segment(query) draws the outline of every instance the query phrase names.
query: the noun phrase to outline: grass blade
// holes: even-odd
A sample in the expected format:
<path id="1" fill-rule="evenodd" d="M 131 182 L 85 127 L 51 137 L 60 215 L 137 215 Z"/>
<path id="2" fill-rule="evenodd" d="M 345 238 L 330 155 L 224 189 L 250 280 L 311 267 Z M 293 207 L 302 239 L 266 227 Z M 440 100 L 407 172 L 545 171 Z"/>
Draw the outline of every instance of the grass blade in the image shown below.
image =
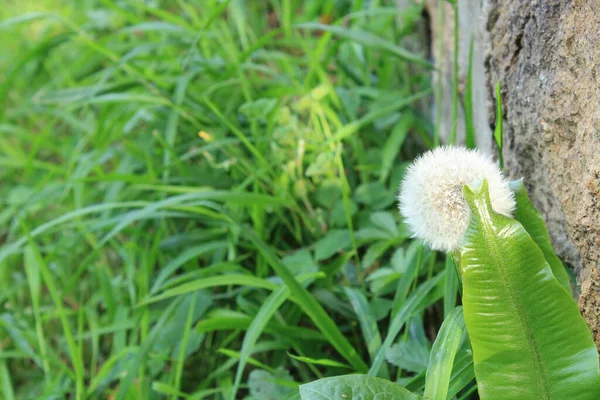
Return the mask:
<path id="1" fill-rule="evenodd" d="M 385 356 L 387 352 L 392 345 L 395 339 L 404 325 L 416 311 L 425 299 L 427 294 L 432 290 L 444 274 L 442 273 L 437 276 L 423 283 L 410 295 L 397 314 L 393 316 L 388 333 L 381 347 L 380 347 L 370 368 L 368 374 L 372 376 L 377 376 L 385 360 Z"/>
<path id="2" fill-rule="evenodd" d="M 377 320 L 366 298 L 360 290 L 346 287 L 344 289 L 346 294 L 349 299 L 359 321 L 363 335 L 370 357 L 373 358 L 381 345 L 382 341 L 377 324 Z"/>
<path id="3" fill-rule="evenodd" d="M 368 368 L 356 350 L 341 332 L 336 324 L 311 294 L 304 288 L 300 284 L 289 270 L 275 254 L 270 247 L 257 237 L 251 229 L 247 228 L 242 228 L 246 236 L 254 245 L 287 286 L 299 305 L 315 324 L 332 345 L 352 366 L 357 372 L 366 372 Z"/>
<path id="4" fill-rule="evenodd" d="M 15 398 L 14 389 L 11 381 L 10 372 L 6 365 L 6 361 L 0 358 L 0 387 L 2 388 L 1 392 L 4 399 L 9 400 L 14 400 Z"/>
<path id="5" fill-rule="evenodd" d="M 473 58 L 474 38 L 472 37 L 470 42 L 467 78 L 465 87 L 464 104 L 465 108 L 464 112 L 465 122 L 465 143 L 467 148 L 476 148 L 476 137 L 474 117 L 473 106 L 474 108 L 473 101 Z"/>
<path id="6" fill-rule="evenodd" d="M 275 283 L 250 275 L 234 274 L 203 278 L 182 284 L 172 288 L 158 295 L 146 299 L 139 303 L 138 306 L 146 305 L 170 298 L 202 289 L 219 286 L 239 285 L 249 287 L 263 288 L 265 289 L 276 290 L 279 286 Z"/>
<path id="7" fill-rule="evenodd" d="M 448 254 L 445 261 L 445 274 L 444 297 L 444 316 L 446 319 L 454 309 L 456 304 L 459 282 L 457 275 L 457 270 L 452 256 Z"/>
<path id="8" fill-rule="evenodd" d="M 454 361 L 465 327 L 462 307 L 459 306 L 452 311 L 444 321 L 433 345 L 426 374 L 426 382 L 425 387 L 424 400 L 446 399 Z"/>
<path id="9" fill-rule="evenodd" d="M 235 377 L 233 388 L 231 391 L 231 399 L 235 400 L 238 388 L 241 381 L 243 371 L 250 356 L 253 347 L 270 319 L 285 301 L 289 295 L 289 291 L 287 287 L 281 287 L 270 294 L 261 307 L 259 311 L 253 319 L 244 337 L 240 353 L 240 358 Z"/>
<path id="10" fill-rule="evenodd" d="M 415 63 L 429 68 L 433 68 L 432 64 L 423 58 L 400 47 L 391 42 L 380 37 L 372 33 L 355 29 L 351 29 L 340 26 L 321 24 L 323 23 L 305 23 L 296 25 L 296 27 L 302 29 L 323 31 L 330 32 L 335 35 L 344 39 L 353 41 L 361 44 L 371 49 L 378 49 L 389 53 L 403 60 Z"/>

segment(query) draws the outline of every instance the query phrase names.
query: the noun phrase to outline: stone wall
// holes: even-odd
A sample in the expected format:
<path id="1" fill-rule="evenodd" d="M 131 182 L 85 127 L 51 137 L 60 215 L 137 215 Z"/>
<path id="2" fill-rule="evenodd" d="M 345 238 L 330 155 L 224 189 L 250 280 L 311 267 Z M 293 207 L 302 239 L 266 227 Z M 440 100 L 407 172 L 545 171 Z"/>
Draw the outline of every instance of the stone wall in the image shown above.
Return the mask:
<path id="1" fill-rule="evenodd" d="M 474 76 L 474 97 L 478 146 L 487 151 L 493 151 L 491 131 L 495 116 L 494 89 L 496 82 L 500 81 L 504 117 L 503 154 L 507 173 L 513 178 L 523 177 L 532 200 L 545 217 L 555 249 L 559 255 L 576 273 L 581 290 L 579 301 L 580 307 L 594 333 L 596 343 L 600 345 L 600 12 L 599 0 L 459 0 L 460 75 L 463 95 L 467 64 L 466 53 L 471 34 L 475 39 Z M 433 34 L 432 53 L 437 54 L 438 1 L 427 0 Z M 453 33 L 453 8 L 445 5 L 444 48 L 451 50 Z M 451 52 L 445 51 L 444 56 L 435 61 L 444 69 L 445 92 L 451 92 Z M 448 111 L 444 111 L 443 130 L 449 128 Z"/>

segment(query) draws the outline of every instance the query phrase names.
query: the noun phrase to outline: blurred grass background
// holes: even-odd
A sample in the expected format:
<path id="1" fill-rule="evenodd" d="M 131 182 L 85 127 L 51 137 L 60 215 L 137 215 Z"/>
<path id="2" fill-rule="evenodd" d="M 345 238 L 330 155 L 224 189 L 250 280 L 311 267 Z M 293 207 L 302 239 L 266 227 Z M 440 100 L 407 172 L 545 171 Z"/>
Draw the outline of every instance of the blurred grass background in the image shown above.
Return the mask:
<path id="1" fill-rule="evenodd" d="M 410 240 L 396 210 L 395 194 L 407 163 L 438 140 L 429 114 L 431 66 L 424 53 L 408 51 L 426 35 L 422 6 L 412 4 L 400 10 L 395 1 L 359 0 L 197 1 L 167 0 L 4 0 L 0 12 L 0 301 L 0 397 L 7 399 L 203 399 L 298 399 L 297 385 L 322 377 L 365 371 L 401 382 L 414 391 L 422 390 L 431 344 L 443 318 L 456 304 L 456 284 L 452 264 Z M 474 388 L 470 355 L 465 347 L 456 359 L 451 394 L 467 399 Z"/>

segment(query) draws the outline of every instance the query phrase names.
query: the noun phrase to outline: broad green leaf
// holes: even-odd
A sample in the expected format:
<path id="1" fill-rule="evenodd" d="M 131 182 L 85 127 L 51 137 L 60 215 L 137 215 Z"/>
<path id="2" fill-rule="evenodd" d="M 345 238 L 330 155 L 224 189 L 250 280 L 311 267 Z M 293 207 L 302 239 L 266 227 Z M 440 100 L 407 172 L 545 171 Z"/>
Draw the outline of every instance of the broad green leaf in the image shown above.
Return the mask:
<path id="1" fill-rule="evenodd" d="M 325 179 L 319 186 L 315 193 L 315 199 L 317 203 L 327 209 L 333 207 L 336 202 L 341 199 L 343 190 L 339 179 L 329 178 L 331 179 Z M 318 161 L 323 157 L 317 157 L 317 162 L 319 165 L 315 164 L 310 164 L 315 167 L 320 175 L 321 174 L 334 167 L 327 167 L 323 164 L 324 160 L 319 164 Z M 332 156 L 328 154 L 331 158 L 326 161 L 327 164 L 331 164 L 334 160 Z M 310 166 L 306 173 L 307 176 L 316 175 L 315 173 L 310 174 Z"/>
<path id="2" fill-rule="evenodd" d="M 261 400 L 277 400 L 284 399 L 295 390 L 286 383 L 290 382 L 294 382 L 289 372 L 282 368 L 278 368 L 274 374 L 261 370 L 254 370 L 249 374 L 248 385 L 250 393 L 254 399 Z"/>
<path id="3" fill-rule="evenodd" d="M 393 215 L 389 212 L 381 211 L 372 213 L 370 217 L 370 221 L 378 228 L 389 233 L 391 239 L 395 238 L 399 235 L 399 231 L 397 223 Z"/>
<path id="4" fill-rule="evenodd" d="M 476 189 L 465 186 L 464 193 L 471 210 L 471 222 L 459 253 L 463 282 L 463 298 L 464 316 L 473 351 L 474 365 L 480 396 L 483 400 L 540 399 L 565 399 L 590 400 L 600 398 L 600 373 L 597 352 L 589 330 L 575 302 L 554 277 L 542 251 L 519 222 L 492 211 L 486 180 Z"/>
<path id="5" fill-rule="evenodd" d="M 427 368 L 427 362 L 429 355 L 429 348 L 418 343 L 412 340 L 408 340 L 394 345 L 386 352 L 386 359 L 389 363 L 409 372 L 419 373 L 423 371 Z"/>
<path id="6" fill-rule="evenodd" d="M 283 257 L 282 261 L 291 272 L 295 275 L 314 273 L 318 272 L 318 266 L 313 259 L 311 253 L 307 250 L 302 249 L 288 256 Z"/>
<path id="7" fill-rule="evenodd" d="M 370 206 L 374 209 L 382 209 L 387 207 L 395 201 L 395 196 L 380 182 L 374 182 L 370 183 L 363 183 L 357 187 L 354 193 L 354 198 L 356 202 L 368 206 Z"/>
<path id="8" fill-rule="evenodd" d="M 326 259 L 332 256 L 339 251 L 350 247 L 351 243 L 350 234 L 348 230 L 331 230 L 325 237 L 317 242 L 315 246 L 315 259 L 318 261 Z"/>
<path id="9" fill-rule="evenodd" d="M 426 374 L 426 382 L 425 387 L 424 400 L 446 399 L 448 394 L 449 385 L 455 358 L 465 327 L 462 307 L 458 306 L 447 317 L 444 321 L 433 345 Z"/>
<path id="10" fill-rule="evenodd" d="M 374 297 L 370 302 L 370 306 L 374 314 L 375 319 L 378 321 L 388 316 L 392 308 L 393 300 L 387 298 L 381 297 Z"/>
<path id="11" fill-rule="evenodd" d="M 381 258 L 381 257 L 393 243 L 389 241 L 379 241 L 370 246 L 369 247 L 366 252 L 362 259 L 362 266 L 363 270 L 367 269 L 374 263 Z"/>
<path id="12" fill-rule="evenodd" d="M 408 335 L 403 335 L 399 342 L 390 348 L 386 354 L 386 360 L 390 363 L 404 370 L 418 374 L 426 370 L 429 362 L 431 348 L 431 344 L 425 333 L 423 321 L 420 315 L 416 314 L 411 320 L 408 326 Z"/>
<path id="13" fill-rule="evenodd" d="M 346 208 L 343 200 L 338 200 L 333 207 L 331 213 L 330 220 L 330 224 L 334 227 L 343 227 L 347 226 Z M 348 211 L 351 217 L 355 215 L 358 210 L 358 207 L 354 201 L 350 200 L 348 204 Z"/>
<path id="14" fill-rule="evenodd" d="M 363 375 L 346 375 L 342 376 L 326 378 L 306 384 L 300 386 L 300 394 L 302 400 L 330 400 L 334 399 L 353 400 L 416 400 L 420 398 L 399 385 L 387 380 L 371 376 Z"/>
<path id="15" fill-rule="evenodd" d="M 515 214 L 515 219 L 521 223 L 523 227 L 542 251 L 547 262 L 550 266 L 552 272 L 561 285 L 566 289 L 568 293 L 572 293 L 572 291 L 568 275 L 561 261 L 556 255 L 553 250 L 548 232 L 543 218 L 541 214 L 531 202 L 528 196 L 522 180 L 518 180 L 510 183 L 511 188 L 515 194 L 516 205 Z"/>

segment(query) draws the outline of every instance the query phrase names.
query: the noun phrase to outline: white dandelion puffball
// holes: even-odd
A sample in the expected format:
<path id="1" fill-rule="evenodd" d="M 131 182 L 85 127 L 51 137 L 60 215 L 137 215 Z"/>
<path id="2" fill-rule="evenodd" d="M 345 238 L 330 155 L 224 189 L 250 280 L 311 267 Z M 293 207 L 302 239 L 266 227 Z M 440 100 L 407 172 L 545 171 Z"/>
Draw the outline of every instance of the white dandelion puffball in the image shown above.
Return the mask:
<path id="1" fill-rule="evenodd" d="M 497 212 L 510 217 L 515 207 L 514 195 L 502 173 L 491 157 L 477 150 L 469 150 L 462 147 L 446 146 L 437 148 L 424 154 L 415 160 L 408 169 L 401 185 L 399 196 L 399 208 L 414 236 L 423 239 L 433 250 L 453 251 L 460 246 L 468 228 L 470 220 L 470 209 L 463 195 L 463 186 L 482 179 L 487 179 L 492 208 Z"/>

